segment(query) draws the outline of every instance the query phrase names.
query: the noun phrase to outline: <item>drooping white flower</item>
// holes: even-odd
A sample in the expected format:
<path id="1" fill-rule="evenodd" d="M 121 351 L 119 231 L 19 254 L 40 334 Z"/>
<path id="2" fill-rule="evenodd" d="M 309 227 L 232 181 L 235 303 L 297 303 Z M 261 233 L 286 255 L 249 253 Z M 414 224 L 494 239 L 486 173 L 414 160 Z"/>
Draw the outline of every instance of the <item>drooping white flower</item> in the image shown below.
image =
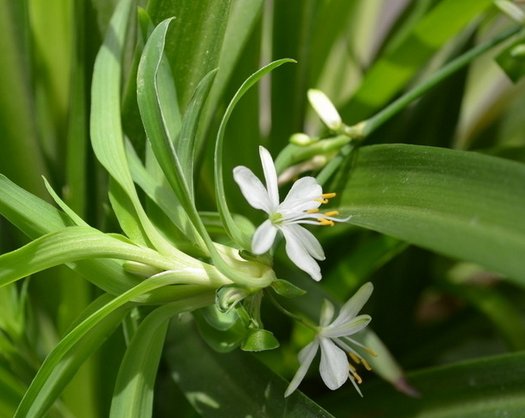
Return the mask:
<path id="1" fill-rule="evenodd" d="M 263 254 L 271 248 L 279 231 L 283 234 L 286 242 L 286 251 L 290 259 L 301 269 L 306 272 L 315 280 L 321 280 L 321 272 L 316 260 L 324 260 L 325 256 L 321 245 L 311 232 L 304 228 L 300 224 L 329 225 L 348 220 L 335 218 L 338 212 L 334 211 L 320 213 L 318 208 L 322 204 L 327 203 L 330 198 L 334 197 L 335 193 L 323 193 L 322 188 L 314 177 L 303 177 L 294 183 L 283 202 L 279 202 L 278 180 L 274 163 L 270 154 L 264 147 L 260 146 L 259 151 L 266 184 L 266 188 L 251 170 L 243 166 L 236 166 L 233 171 L 234 177 L 248 203 L 253 207 L 265 211 L 269 218 L 258 227 L 252 239 L 252 253 L 257 254 Z"/>
<path id="2" fill-rule="evenodd" d="M 373 290 L 373 284 L 366 283 L 344 304 L 336 318 L 332 321 L 334 313 L 334 306 L 326 300 L 321 313 L 320 324 L 315 339 L 301 350 L 298 356 L 300 365 L 285 393 L 285 398 L 295 391 L 305 376 L 319 348 L 321 352 L 319 371 L 322 379 L 329 389 L 334 390 L 342 386 L 348 378 L 361 396 L 363 396 L 358 386 L 362 381 L 355 368 L 349 361 L 347 354 L 354 363 L 363 364 L 367 370 L 371 370 L 368 363 L 357 350 L 363 350 L 372 355 L 376 353 L 350 337 L 365 328 L 372 319 L 369 315 L 357 315 L 369 298 Z"/>

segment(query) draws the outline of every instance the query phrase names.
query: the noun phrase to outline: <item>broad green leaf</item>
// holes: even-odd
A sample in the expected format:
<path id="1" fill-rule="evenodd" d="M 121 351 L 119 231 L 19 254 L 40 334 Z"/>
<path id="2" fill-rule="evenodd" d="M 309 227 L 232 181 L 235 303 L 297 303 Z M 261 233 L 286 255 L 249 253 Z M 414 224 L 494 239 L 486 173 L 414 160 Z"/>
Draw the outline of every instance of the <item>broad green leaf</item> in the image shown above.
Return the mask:
<path id="1" fill-rule="evenodd" d="M 378 417 L 458 418 L 491 418 L 501 416 L 512 418 L 522 417 L 525 409 L 525 353 L 521 353 L 485 358 L 422 371 L 413 372 L 408 375 L 408 381 L 421 393 L 420 397 L 408 397 L 378 382 L 374 385 L 370 384 L 362 401 L 357 400 L 350 405 L 347 391 L 337 392 L 325 399 L 337 416 L 345 416 L 349 414 L 353 417 L 360 418 L 373 416 Z"/>
<path id="2" fill-rule="evenodd" d="M 389 101 L 417 74 L 432 55 L 448 41 L 455 36 L 491 5 L 492 0 L 467 0 L 459 2 L 455 0 L 443 0 L 427 13 L 412 29 L 409 35 L 400 43 L 390 49 L 371 67 L 361 85 L 354 95 L 349 103 L 339 110 L 345 121 L 349 123 L 357 122 L 365 118 Z"/>
<path id="3" fill-rule="evenodd" d="M 155 380 L 170 319 L 182 312 L 192 310 L 200 305 L 213 303 L 212 297 L 201 297 L 193 300 L 190 299 L 165 305 L 157 309 L 148 315 L 140 325 L 127 349 L 120 367 L 110 413 L 110 418 L 144 418 L 152 416 L 152 409 Z"/>
<path id="4" fill-rule="evenodd" d="M 474 261 L 503 274 L 523 285 L 525 281 L 525 271 L 521 258 L 525 251 L 525 221 L 521 213 L 525 204 L 525 168 L 522 164 L 478 154 L 430 147 L 403 145 L 380 145 L 360 148 L 340 201 L 341 210 L 351 216 L 350 223 L 377 231 L 453 257 Z"/>
<path id="5" fill-rule="evenodd" d="M 274 417 L 285 416 L 290 418 L 299 417 L 303 418 L 310 417 L 332 417 L 330 414 L 298 391 L 288 398 L 283 396 L 287 383 L 260 363 L 249 354 L 238 351 L 226 354 L 216 353 L 206 346 L 196 333 L 192 323 L 180 324 L 173 327 L 171 334 L 174 344 L 168 344 L 167 358 L 175 381 L 181 388 L 190 402 L 199 413 L 206 417 L 259 416 Z"/>

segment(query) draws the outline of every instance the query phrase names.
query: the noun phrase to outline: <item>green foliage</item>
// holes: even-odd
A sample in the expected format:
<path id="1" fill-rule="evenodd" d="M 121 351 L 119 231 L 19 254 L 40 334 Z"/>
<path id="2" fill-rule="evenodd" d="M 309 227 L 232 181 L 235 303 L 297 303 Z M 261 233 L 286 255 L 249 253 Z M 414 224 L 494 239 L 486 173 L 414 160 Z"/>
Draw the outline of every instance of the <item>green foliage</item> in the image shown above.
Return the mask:
<path id="1" fill-rule="evenodd" d="M 376 2 L 365 0 L 119 0 L 21 1 L 0 3 L 0 135 L 2 143 L 0 177 L 0 416 L 25 417 L 265 417 L 398 416 L 445 417 L 522 416 L 523 400 L 525 331 L 524 312 L 525 197 L 523 25 L 512 21 L 488 0 L 440 0 Z M 232 177 L 232 167 L 244 164 L 262 179 L 257 150 L 260 144 L 270 149 L 280 176 L 281 202 L 295 179 L 311 174 L 334 197 L 317 216 L 350 218 L 332 228 L 306 227 L 321 240 L 326 257 L 321 283 L 311 281 L 288 258 L 283 244 L 274 245 L 267 254 L 252 254 L 253 233 L 265 218 L 246 203 Z M 360 381 L 363 400 L 349 387 L 331 393 L 320 383 L 317 358 L 296 392 L 284 399 L 285 389 L 302 361 L 296 354 L 316 336 L 322 303 L 331 300 L 337 311 L 364 282 L 373 281 L 375 290 L 362 312 L 373 317 L 370 327 L 352 336 L 349 377 Z M 308 106 L 306 91 L 311 88 L 324 90 L 342 116 L 344 127 L 330 132 Z M 303 141 L 289 141 L 299 131 Z"/>

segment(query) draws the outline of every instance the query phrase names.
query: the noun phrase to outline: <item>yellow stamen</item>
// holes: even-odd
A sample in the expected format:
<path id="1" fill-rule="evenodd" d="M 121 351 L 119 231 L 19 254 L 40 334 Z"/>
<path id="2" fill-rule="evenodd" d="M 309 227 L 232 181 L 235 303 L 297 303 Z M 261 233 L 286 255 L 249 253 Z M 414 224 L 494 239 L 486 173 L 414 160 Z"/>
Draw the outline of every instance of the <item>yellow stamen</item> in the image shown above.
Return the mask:
<path id="1" fill-rule="evenodd" d="M 332 198 L 336 196 L 336 193 L 332 192 L 330 193 L 326 193 L 322 194 L 322 197 L 326 199 L 328 199 Z"/>
<path id="2" fill-rule="evenodd" d="M 366 369 L 366 370 L 371 371 L 372 369 L 369 363 L 364 359 L 362 359 L 362 362 L 363 364 Z"/>
<path id="3" fill-rule="evenodd" d="M 350 372 L 355 379 L 358 384 L 360 384 L 362 383 L 362 379 L 356 371 L 355 367 L 353 367 L 350 363 L 349 366 Z"/>
<path id="4" fill-rule="evenodd" d="M 362 363 L 361 362 L 360 358 L 356 355 L 353 353 L 352 352 L 348 353 L 348 354 L 354 363 L 358 364 Z"/>
<path id="5" fill-rule="evenodd" d="M 318 198 L 319 199 L 314 199 L 314 201 L 316 201 L 322 204 L 324 204 L 328 203 L 328 199 Z"/>
<path id="6" fill-rule="evenodd" d="M 330 220 L 323 218 L 319 218 L 318 220 L 321 225 L 324 226 L 334 226 L 334 222 Z"/>
<path id="7" fill-rule="evenodd" d="M 305 212 L 309 213 L 318 213 L 319 211 L 319 209 L 315 208 L 317 209 L 310 209 Z"/>
<path id="8" fill-rule="evenodd" d="M 339 213 L 338 211 L 330 211 L 325 213 L 324 214 L 324 215 L 332 217 L 332 216 L 336 216 L 340 214 Z"/>

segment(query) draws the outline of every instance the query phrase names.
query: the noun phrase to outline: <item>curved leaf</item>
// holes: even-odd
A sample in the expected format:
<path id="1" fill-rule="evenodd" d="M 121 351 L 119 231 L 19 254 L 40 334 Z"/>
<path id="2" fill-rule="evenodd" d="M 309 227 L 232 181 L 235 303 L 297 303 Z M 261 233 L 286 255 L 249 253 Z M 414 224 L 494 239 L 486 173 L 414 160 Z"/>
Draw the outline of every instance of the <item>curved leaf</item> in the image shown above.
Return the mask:
<path id="1" fill-rule="evenodd" d="M 213 294 L 191 298 L 187 298 L 183 301 L 175 302 L 160 307 L 146 317 L 137 330 L 126 352 L 119 371 L 110 413 L 110 418 L 142 418 L 151 417 L 152 412 L 153 392 L 158 366 L 164 345 L 165 338 L 170 319 L 181 312 L 195 309 L 213 303 Z"/>
<path id="2" fill-rule="evenodd" d="M 352 217 L 350 223 L 377 231 L 453 257 L 474 261 L 508 276 L 521 284 L 525 284 L 525 269 L 522 258 L 525 253 L 525 219 L 522 212 L 525 207 L 525 166 L 514 162 L 473 153 L 421 146 L 403 145 L 381 145 L 360 148 L 341 198 L 341 209 Z"/>

